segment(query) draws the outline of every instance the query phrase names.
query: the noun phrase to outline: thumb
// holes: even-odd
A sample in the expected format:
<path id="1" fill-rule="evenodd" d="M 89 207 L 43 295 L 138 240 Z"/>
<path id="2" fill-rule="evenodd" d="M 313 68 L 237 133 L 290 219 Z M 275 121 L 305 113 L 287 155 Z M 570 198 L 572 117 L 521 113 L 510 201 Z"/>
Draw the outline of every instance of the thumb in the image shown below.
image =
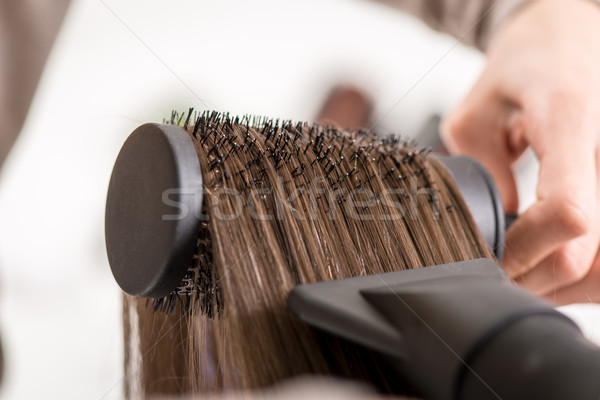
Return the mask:
<path id="1" fill-rule="evenodd" d="M 499 190 L 506 213 L 516 213 L 518 209 L 518 197 L 515 179 L 512 171 L 511 165 L 526 148 L 524 143 L 519 143 L 519 148 L 515 148 L 511 132 L 516 129 L 517 112 L 499 99 L 489 96 L 484 99 L 475 99 L 473 95 L 469 95 L 458 108 L 453 111 L 442 121 L 441 130 L 441 136 L 450 153 L 463 154 L 474 158 L 484 165 L 492 176 Z"/>

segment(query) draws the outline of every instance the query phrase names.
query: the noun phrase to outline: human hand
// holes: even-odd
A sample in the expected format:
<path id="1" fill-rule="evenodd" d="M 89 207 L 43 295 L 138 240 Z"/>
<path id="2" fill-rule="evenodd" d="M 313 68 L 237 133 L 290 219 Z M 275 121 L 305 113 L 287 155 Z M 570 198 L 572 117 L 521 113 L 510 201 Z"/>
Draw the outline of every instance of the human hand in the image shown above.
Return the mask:
<path id="1" fill-rule="evenodd" d="M 516 212 L 518 207 L 517 190 L 510 166 L 530 145 L 540 161 L 539 182 L 536 190 L 537 202 L 523 213 L 507 232 L 503 266 L 511 277 L 524 287 L 559 304 L 578 302 L 600 302 L 600 259 L 598 252 L 600 237 L 600 165 L 599 156 L 600 134 L 600 6 L 591 0 L 536 0 L 527 5 L 508 20 L 496 34 L 489 46 L 487 67 L 464 101 L 442 123 L 442 135 L 450 151 L 470 155 L 486 166 L 497 183 L 507 212 Z"/>

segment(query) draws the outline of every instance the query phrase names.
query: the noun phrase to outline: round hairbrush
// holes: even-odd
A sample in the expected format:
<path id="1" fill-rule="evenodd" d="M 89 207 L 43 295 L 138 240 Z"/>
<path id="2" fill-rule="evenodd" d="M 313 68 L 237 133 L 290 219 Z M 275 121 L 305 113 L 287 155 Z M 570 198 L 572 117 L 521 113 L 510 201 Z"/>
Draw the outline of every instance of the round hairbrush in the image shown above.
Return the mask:
<path id="1" fill-rule="evenodd" d="M 178 297 L 196 251 L 202 219 L 202 176 L 198 155 L 189 132 L 177 125 L 145 124 L 136 129 L 125 142 L 117 158 L 110 182 L 106 207 L 105 231 L 108 257 L 114 277 L 122 289 L 130 295 L 159 299 L 165 298 L 168 309 L 174 297 Z M 502 255 L 505 226 L 505 220 L 499 195 L 492 178 L 480 164 L 468 157 L 438 156 L 451 173 L 485 239 L 499 259 Z"/>

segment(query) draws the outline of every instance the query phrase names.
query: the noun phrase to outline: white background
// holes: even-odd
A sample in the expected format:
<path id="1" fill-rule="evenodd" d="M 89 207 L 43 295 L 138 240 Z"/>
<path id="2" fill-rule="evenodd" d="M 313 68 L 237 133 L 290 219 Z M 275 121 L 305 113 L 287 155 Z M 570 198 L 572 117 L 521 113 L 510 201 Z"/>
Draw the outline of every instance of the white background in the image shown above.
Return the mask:
<path id="1" fill-rule="evenodd" d="M 81 0 L 74 1 L 52 53 L 23 132 L 0 177 L 0 329 L 5 351 L 5 380 L 0 395 L 7 399 L 121 399 L 122 357 L 119 289 L 112 280 L 105 254 L 103 238 L 103 210 L 108 180 L 116 154 L 126 136 L 139 124 L 168 117 L 172 108 L 185 110 L 190 106 L 305 120 L 312 120 L 328 90 L 336 83 L 352 83 L 364 88 L 376 101 L 375 120 L 386 115 L 377 128 L 407 135 L 414 134 L 431 114 L 447 112 L 465 94 L 484 64 L 482 56 L 455 43 L 454 39 L 429 31 L 419 22 L 379 4 L 355 0 L 235 1 L 208 2 L 204 1 Z M 597 308 L 590 306 L 571 310 L 591 337 L 598 336 Z M 531 171 L 520 183 L 530 200 L 533 184 Z"/>

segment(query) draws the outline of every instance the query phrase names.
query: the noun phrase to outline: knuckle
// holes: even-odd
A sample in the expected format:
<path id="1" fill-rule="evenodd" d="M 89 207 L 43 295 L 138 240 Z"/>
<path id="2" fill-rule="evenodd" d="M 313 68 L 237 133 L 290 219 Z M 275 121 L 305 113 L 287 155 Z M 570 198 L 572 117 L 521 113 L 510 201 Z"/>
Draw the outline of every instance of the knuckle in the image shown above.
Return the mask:
<path id="1" fill-rule="evenodd" d="M 582 84 L 577 81 L 572 81 L 563 79 L 563 80 L 557 82 L 551 87 L 546 95 L 546 98 L 549 103 L 549 110 L 547 111 L 557 110 L 566 115 L 579 116 L 583 112 L 589 109 L 593 102 L 587 86 Z"/>
<path id="2" fill-rule="evenodd" d="M 585 234 L 590 231 L 592 221 L 588 211 L 572 200 L 563 199 L 556 202 L 553 208 L 555 221 L 559 229 L 565 233 L 570 237 L 577 237 Z"/>
<path id="3" fill-rule="evenodd" d="M 571 283 L 580 281 L 586 276 L 588 269 L 583 260 L 578 257 L 577 253 L 568 248 L 564 248 L 557 251 L 555 255 L 554 265 L 560 269 L 560 278 L 566 283 Z"/>
<path id="4" fill-rule="evenodd" d="M 507 245 L 507 253 L 503 261 L 503 266 L 511 277 L 520 275 L 527 271 L 528 264 L 527 260 L 523 256 L 521 252 L 515 251 L 510 249 Z M 511 250 L 509 253 L 508 250 Z"/>

